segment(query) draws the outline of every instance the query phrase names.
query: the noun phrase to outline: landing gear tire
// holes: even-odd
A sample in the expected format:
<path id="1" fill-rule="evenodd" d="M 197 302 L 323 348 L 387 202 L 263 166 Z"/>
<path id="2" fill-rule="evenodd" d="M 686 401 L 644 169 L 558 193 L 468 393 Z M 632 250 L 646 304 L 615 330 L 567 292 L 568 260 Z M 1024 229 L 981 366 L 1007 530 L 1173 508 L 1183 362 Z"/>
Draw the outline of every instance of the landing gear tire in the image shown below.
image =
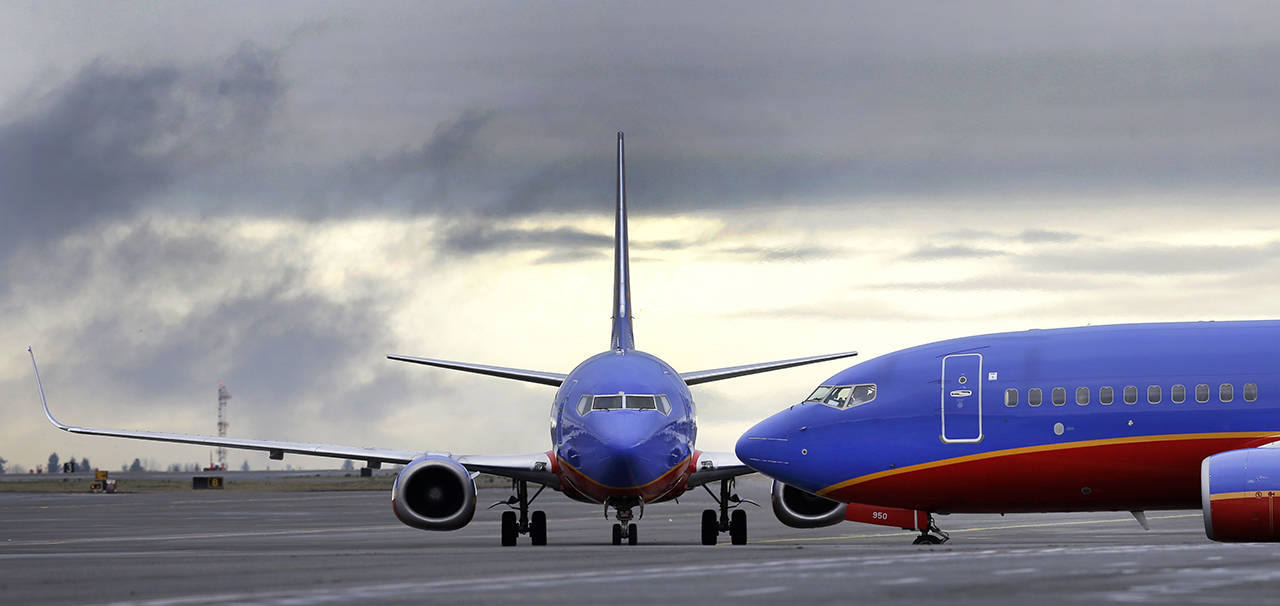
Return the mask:
<path id="1" fill-rule="evenodd" d="M 515 511 L 505 511 L 501 517 L 501 544 L 504 546 L 512 546 L 516 545 L 518 533 L 518 529 Z"/>
<path id="2" fill-rule="evenodd" d="M 716 545 L 719 531 L 718 526 L 717 512 L 712 509 L 707 509 L 702 512 L 701 533 L 701 539 L 702 545 L 712 546 Z"/>
<path id="3" fill-rule="evenodd" d="M 638 530 L 636 524 L 633 523 L 628 525 L 628 535 L 627 537 L 628 545 L 636 545 L 638 542 Z"/>
<path id="4" fill-rule="evenodd" d="M 620 524 L 616 523 L 612 525 L 612 545 L 621 545 L 622 541 L 622 527 Z"/>
<path id="5" fill-rule="evenodd" d="M 931 515 L 929 515 L 927 528 L 922 530 L 920 535 L 913 541 L 913 545 L 937 545 L 947 542 L 950 538 L 949 534 L 940 529 Z"/>
<path id="6" fill-rule="evenodd" d="M 529 532 L 532 545 L 538 546 L 542 546 L 546 545 L 546 516 L 544 511 L 533 511 L 531 519 Z"/>
<path id="7" fill-rule="evenodd" d="M 731 541 L 733 545 L 745 545 L 747 542 L 747 523 L 745 510 L 737 509 L 732 512 L 730 528 Z"/>

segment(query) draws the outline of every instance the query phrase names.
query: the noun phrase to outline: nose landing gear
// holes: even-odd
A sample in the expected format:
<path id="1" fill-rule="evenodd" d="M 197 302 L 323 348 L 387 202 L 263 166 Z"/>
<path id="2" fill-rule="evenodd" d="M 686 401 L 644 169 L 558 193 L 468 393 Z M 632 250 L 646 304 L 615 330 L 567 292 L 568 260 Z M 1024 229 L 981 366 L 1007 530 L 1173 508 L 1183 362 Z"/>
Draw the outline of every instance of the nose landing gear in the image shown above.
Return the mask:
<path id="1" fill-rule="evenodd" d="M 634 497 L 620 499 L 612 499 L 606 503 L 605 515 L 606 519 L 609 506 L 615 507 L 618 522 L 612 525 L 612 545 L 621 545 L 624 539 L 630 545 L 636 545 L 638 541 L 638 529 L 636 524 L 631 522 L 633 515 L 632 508 L 638 505 L 641 510 L 641 517 L 643 517 L 643 501 Z"/>
<path id="2" fill-rule="evenodd" d="M 744 502 L 760 507 L 757 503 L 748 499 L 743 499 L 730 491 L 736 480 L 729 478 L 720 481 L 719 498 L 704 484 L 704 488 L 719 505 L 719 513 L 713 509 L 703 510 L 701 529 L 701 541 L 703 545 L 716 545 L 719 533 L 729 532 L 732 545 L 743 545 L 747 544 L 747 527 L 745 511 L 739 508 Z"/>
<path id="3" fill-rule="evenodd" d="M 531 540 L 531 544 L 537 546 L 546 545 L 546 514 L 542 511 L 533 511 L 531 519 L 528 510 L 530 505 L 540 494 L 545 489 L 545 485 L 539 487 L 532 497 L 528 497 L 527 480 L 513 480 L 513 489 L 516 493 L 504 501 L 499 501 L 488 507 L 491 509 L 500 505 L 504 505 L 514 510 L 503 512 L 501 519 L 501 545 L 506 546 L 515 546 L 519 534 L 528 534 Z M 519 514 L 517 519 L 517 510 Z"/>

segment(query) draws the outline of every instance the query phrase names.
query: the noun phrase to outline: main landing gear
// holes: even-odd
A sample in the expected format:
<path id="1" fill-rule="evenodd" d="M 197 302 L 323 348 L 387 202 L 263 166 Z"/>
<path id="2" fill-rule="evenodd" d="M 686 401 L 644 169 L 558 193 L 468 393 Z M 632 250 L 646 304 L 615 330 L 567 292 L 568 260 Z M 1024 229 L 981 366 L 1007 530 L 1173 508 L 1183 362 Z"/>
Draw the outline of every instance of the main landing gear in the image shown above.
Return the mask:
<path id="1" fill-rule="evenodd" d="M 532 545 L 546 545 L 546 514 L 542 511 L 533 511 L 531 518 L 528 510 L 530 505 L 540 494 L 545 487 L 541 485 L 532 497 L 528 497 L 527 480 L 513 480 L 513 489 L 516 493 L 504 501 L 499 501 L 490 506 L 491 509 L 500 505 L 504 505 L 516 511 L 506 511 L 501 514 L 501 545 L 506 546 L 512 546 L 516 545 L 518 534 L 529 534 Z M 517 519 L 517 510 L 519 514 Z"/>
<path id="2" fill-rule="evenodd" d="M 922 530 L 920 535 L 913 541 L 913 545 L 935 545 L 945 543 L 950 539 L 949 534 L 941 530 L 937 525 L 932 515 L 929 515 L 927 528 Z"/>
<path id="3" fill-rule="evenodd" d="M 702 512 L 701 535 L 702 545 L 716 545 L 719 533 L 729 532 L 732 545 L 743 545 L 747 544 L 747 524 L 745 511 L 739 508 L 744 502 L 760 507 L 757 503 L 748 499 L 744 499 L 730 492 L 736 480 L 729 478 L 720 481 L 719 498 L 704 484 L 704 488 L 719 505 L 719 512 L 713 509 L 707 509 Z"/>
<path id="4" fill-rule="evenodd" d="M 611 539 L 613 545 L 621 545 L 624 540 L 630 545 L 636 545 L 638 541 L 638 535 L 637 524 L 630 522 L 633 518 L 632 508 L 639 506 L 641 510 L 641 517 L 643 517 L 643 501 L 636 497 L 627 497 L 610 499 L 605 504 L 605 518 L 609 517 L 607 513 L 609 507 L 614 507 L 616 511 L 616 518 L 618 522 L 612 525 L 612 534 Z"/>

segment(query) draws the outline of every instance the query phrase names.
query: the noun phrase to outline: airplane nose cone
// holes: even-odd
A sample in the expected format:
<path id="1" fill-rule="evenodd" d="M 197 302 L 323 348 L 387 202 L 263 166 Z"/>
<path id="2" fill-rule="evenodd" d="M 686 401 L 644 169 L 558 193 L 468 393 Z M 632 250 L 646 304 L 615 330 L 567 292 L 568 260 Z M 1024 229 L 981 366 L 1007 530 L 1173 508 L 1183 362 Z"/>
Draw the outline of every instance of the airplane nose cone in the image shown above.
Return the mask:
<path id="1" fill-rule="evenodd" d="M 793 410 L 788 409 L 765 419 L 751 428 L 740 437 L 735 446 L 735 453 L 743 463 L 768 476 L 785 481 L 788 476 L 793 457 L 792 433 L 798 428 Z"/>
<path id="2" fill-rule="evenodd" d="M 659 429 L 659 419 L 649 414 L 624 411 L 611 411 L 607 413 L 593 413 L 588 427 L 592 440 L 583 443 L 584 449 L 580 470 L 595 482 L 611 487 L 634 487 L 649 484 L 675 465 L 671 461 L 673 449 L 682 451 L 677 463 L 688 455 L 687 449 L 664 439 Z"/>

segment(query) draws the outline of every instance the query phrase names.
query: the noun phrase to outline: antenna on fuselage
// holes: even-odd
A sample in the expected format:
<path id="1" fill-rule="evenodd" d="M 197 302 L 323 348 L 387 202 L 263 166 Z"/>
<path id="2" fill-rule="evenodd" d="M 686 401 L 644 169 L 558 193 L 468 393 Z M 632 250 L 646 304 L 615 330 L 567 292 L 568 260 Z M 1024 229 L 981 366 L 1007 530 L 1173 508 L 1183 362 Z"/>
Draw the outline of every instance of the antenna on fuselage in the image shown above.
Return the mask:
<path id="1" fill-rule="evenodd" d="M 617 205 L 615 222 L 614 297 L 613 304 L 611 348 L 615 350 L 631 350 L 635 348 L 632 324 L 632 313 L 629 282 L 629 261 L 625 185 L 624 135 L 620 130 L 617 134 Z"/>

